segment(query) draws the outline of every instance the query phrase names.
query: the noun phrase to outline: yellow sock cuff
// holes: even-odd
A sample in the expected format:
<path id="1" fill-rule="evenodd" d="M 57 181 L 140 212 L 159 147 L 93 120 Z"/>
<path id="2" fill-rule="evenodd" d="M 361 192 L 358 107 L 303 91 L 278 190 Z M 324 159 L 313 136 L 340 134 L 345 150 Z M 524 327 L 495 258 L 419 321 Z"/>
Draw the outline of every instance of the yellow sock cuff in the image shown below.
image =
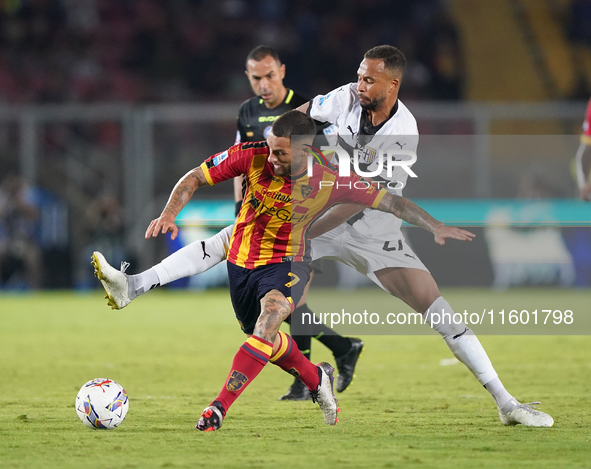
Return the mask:
<path id="1" fill-rule="evenodd" d="M 290 349 L 291 351 L 290 342 L 290 338 L 285 332 L 278 332 L 278 336 L 280 339 L 280 344 L 278 350 L 271 356 L 270 361 L 275 362 L 280 359 L 287 354 Z"/>
<path id="2" fill-rule="evenodd" d="M 246 340 L 245 344 L 247 349 L 252 353 L 256 355 L 262 355 L 268 359 L 272 353 L 273 348 L 271 343 L 257 337 L 252 336 Z"/>

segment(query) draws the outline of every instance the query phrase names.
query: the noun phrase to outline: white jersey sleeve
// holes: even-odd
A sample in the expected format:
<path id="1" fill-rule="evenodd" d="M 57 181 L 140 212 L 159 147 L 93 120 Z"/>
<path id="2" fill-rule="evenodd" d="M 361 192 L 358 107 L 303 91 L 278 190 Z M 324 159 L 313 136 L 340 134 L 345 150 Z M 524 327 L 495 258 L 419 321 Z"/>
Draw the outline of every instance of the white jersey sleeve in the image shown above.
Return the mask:
<path id="1" fill-rule="evenodd" d="M 340 87 L 324 95 L 319 95 L 312 99 L 308 112 L 310 116 L 317 121 L 326 122 L 333 124 L 338 124 L 339 117 L 350 110 L 351 104 L 356 96 L 355 89 L 356 85 L 353 83 Z"/>

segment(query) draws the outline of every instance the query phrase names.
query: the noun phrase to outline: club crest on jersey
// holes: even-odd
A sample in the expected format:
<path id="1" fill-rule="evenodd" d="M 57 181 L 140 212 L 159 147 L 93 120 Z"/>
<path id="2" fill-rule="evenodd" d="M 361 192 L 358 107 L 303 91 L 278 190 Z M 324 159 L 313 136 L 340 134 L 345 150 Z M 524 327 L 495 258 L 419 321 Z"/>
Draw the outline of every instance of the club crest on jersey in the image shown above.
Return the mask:
<path id="1" fill-rule="evenodd" d="M 302 197 L 305 198 L 306 198 L 312 193 L 313 189 L 313 187 L 309 185 L 303 185 L 301 188 Z"/>
<path id="2" fill-rule="evenodd" d="M 361 147 L 357 150 L 359 150 L 359 160 L 367 164 L 371 163 L 375 160 L 377 155 L 377 151 L 369 146 L 364 146 L 366 147 Z"/>
<path id="3" fill-rule="evenodd" d="M 237 391 L 241 389 L 248 380 L 248 379 L 244 374 L 238 371 L 233 370 L 231 374 L 227 383 L 226 387 L 228 391 Z"/>
<path id="4" fill-rule="evenodd" d="M 268 126 L 264 129 L 263 134 L 265 139 L 267 138 L 270 132 L 271 128 L 271 126 Z"/>

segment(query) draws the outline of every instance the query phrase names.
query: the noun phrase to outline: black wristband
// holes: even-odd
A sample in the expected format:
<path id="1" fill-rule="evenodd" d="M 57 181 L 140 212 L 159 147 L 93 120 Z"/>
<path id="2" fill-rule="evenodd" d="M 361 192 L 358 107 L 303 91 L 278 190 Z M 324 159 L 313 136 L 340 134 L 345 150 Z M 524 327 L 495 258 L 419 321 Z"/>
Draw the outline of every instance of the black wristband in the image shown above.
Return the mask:
<path id="1" fill-rule="evenodd" d="M 242 205 L 242 201 L 237 201 L 235 204 L 235 216 L 238 216 L 239 213 Z"/>

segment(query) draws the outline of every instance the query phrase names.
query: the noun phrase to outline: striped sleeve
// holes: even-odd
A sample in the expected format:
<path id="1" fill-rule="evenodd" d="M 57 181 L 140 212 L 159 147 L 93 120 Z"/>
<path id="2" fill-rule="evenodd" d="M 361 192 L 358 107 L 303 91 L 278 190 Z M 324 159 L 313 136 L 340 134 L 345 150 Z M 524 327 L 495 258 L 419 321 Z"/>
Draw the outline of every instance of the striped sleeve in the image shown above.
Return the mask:
<path id="1" fill-rule="evenodd" d="M 243 149 L 244 144 L 238 144 L 223 152 L 211 156 L 202 163 L 201 168 L 209 185 L 214 185 L 220 182 L 231 179 L 235 177 L 248 172 L 253 155 L 253 151 L 249 149 Z"/>

